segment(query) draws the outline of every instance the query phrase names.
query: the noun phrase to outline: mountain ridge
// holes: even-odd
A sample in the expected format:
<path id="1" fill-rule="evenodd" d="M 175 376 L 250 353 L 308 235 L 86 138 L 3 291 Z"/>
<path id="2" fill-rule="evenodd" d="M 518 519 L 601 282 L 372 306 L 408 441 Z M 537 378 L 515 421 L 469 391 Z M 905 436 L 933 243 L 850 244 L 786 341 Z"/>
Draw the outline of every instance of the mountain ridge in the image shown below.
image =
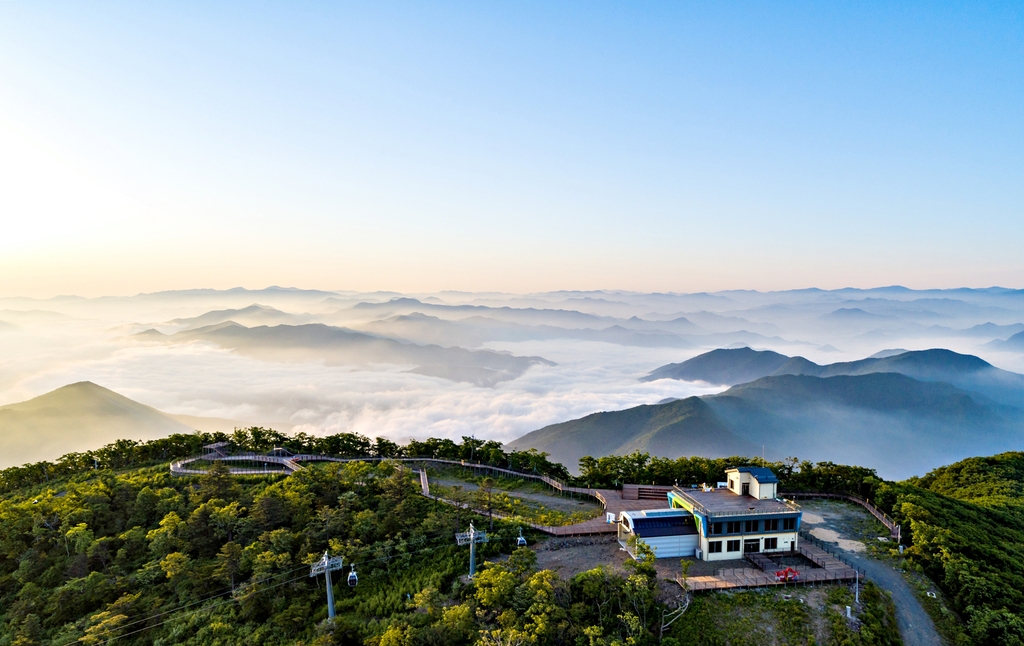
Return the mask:
<path id="1" fill-rule="evenodd" d="M 149 440 L 167 436 L 173 433 L 192 433 L 196 428 L 195 422 L 222 424 L 229 421 L 185 416 L 181 419 L 136 401 L 90 381 L 82 381 L 66 385 L 25 401 L 0 406 L 0 468 L 46 459 L 54 459 L 69 452 L 84 451 L 117 439 Z"/>
<path id="2" fill-rule="evenodd" d="M 602 412 L 538 429 L 507 444 L 518 449 L 536 448 L 549 453 L 557 460 L 572 467 L 583 455 L 622 454 L 637 450 L 667 457 L 685 456 L 724 457 L 731 455 L 760 455 L 763 449 L 768 459 L 781 459 L 795 454 L 810 460 L 872 464 L 882 474 L 906 477 L 979 451 L 1007 451 L 1024 444 L 1024 411 L 942 382 L 921 380 L 893 372 L 871 372 L 858 375 L 819 376 L 791 374 L 766 376 L 752 382 L 736 385 L 721 393 L 610 412 Z M 680 420 L 673 433 L 664 433 L 665 442 L 656 442 L 661 425 L 651 421 L 673 411 Z M 687 416 L 675 409 L 685 405 Z"/>
<path id="3" fill-rule="evenodd" d="M 207 341 L 232 351 L 264 360 L 285 361 L 323 360 L 329 365 L 365 365 L 380 363 L 412 367 L 409 372 L 488 387 L 519 376 L 532 366 L 538 364 L 555 365 L 542 357 L 525 357 L 488 350 L 469 350 L 458 347 L 444 347 L 436 345 L 421 345 L 320 323 L 246 327 L 231 320 L 226 322 L 167 335 L 155 330 L 147 330 L 135 336 L 144 340 L 171 343 Z"/>

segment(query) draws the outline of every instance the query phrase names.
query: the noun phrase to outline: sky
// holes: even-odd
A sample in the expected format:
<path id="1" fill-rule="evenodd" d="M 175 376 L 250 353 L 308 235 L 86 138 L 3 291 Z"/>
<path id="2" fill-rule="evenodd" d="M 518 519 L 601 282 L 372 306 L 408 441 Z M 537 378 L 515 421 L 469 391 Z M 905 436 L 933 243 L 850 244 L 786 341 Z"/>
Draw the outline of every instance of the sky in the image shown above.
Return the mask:
<path id="1" fill-rule="evenodd" d="M 195 287 L 294 285 L 306 288 L 401 291 L 603 289 L 655 291 L 904 285 L 916 288 L 1024 284 L 1024 6 L 1019 3 L 555 3 L 67 2 L 10 0 L 0 3 L 0 296 L 109 295 Z"/>

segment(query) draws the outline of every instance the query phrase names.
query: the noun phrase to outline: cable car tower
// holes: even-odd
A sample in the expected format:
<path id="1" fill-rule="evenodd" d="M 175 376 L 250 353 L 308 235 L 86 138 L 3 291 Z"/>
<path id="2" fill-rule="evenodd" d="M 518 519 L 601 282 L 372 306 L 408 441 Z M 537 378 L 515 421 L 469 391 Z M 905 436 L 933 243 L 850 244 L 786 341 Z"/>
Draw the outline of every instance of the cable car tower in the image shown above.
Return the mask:
<path id="1" fill-rule="evenodd" d="M 325 550 L 323 557 L 311 566 L 310 577 L 315 577 L 323 573 L 326 578 L 327 598 L 329 619 L 333 620 L 335 617 L 335 609 L 332 584 L 331 579 L 331 572 L 343 569 L 343 557 L 329 557 Z M 356 585 L 351 580 L 350 574 L 350 585 Z"/>
<path id="2" fill-rule="evenodd" d="M 458 546 L 470 544 L 470 569 L 469 578 L 472 579 L 475 575 L 475 544 L 489 541 L 486 532 L 476 530 L 471 522 L 467 532 L 457 533 L 455 535 Z"/>

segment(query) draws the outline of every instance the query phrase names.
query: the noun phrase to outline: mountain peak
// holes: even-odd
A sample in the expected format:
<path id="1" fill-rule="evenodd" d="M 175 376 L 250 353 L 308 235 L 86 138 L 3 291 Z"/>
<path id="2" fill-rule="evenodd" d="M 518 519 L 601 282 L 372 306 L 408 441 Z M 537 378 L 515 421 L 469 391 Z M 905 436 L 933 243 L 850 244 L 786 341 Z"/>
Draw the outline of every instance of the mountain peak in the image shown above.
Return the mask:
<path id="1" fill-rule="evenodd" d="M 154 439 L 174 433 L 190 433 L 192 428 L 149 406 L 142 404 L 91 381 L 79 381 L 61 387 L 28 400 L 0 407 L 0 427 L 4 431 L 0 436 L 0 468 L 23 462 L 55 459 L 66 453 L 89 450 L 109 442 L 111 438 L 140 439 Z"/>

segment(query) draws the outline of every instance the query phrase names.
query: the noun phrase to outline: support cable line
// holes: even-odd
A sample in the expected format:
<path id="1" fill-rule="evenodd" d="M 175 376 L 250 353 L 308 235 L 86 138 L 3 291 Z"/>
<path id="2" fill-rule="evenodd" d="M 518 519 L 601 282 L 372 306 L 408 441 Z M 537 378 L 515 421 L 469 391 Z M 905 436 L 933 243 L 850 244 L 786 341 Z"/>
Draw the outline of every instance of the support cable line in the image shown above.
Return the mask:
<path id="1" fill-rule="evenodd" d="M 234 592 L 231 588 L 224 591 L 208 596 L 203 599 L 178 606 L 147 617 L 134 620 L 128 623 L 111 629 L 107 632 L 113 632 L 131 626 L 146 622 Z M 164 625 L 181 617 L 201 611 L 214 609 L 239 599 L 230 598 L 209 606 L 195 609 L 189 613 L 169 618 L 162 622 L 120 635 L 112 637 L 98 644 L 105 644 L 120 638 L 132 635 Z M 351 569 L 350 576 L 355 573 L 355 567 L 389 560 L 406 555 L 410 556 L 449 547 L 443 544 L 418 550 L 378 557 L 357 562 L 349 562 Z M 309 578 L 309 574 L 305 575 L 264 588 L 245 593 L 242 598 L 291 583 Z M 309 569 L 310 565 L 303 565 L 264 578 L 250 583 L 259 584 L 296 571 Z M 442 536 L 434 537 L 435 541 L 447 536 L 446 531 Z M 66 646 L 75 643 L 78 639 L 61 645 Z M 355 553 L 371 551 L 369 547 Z M 506 540 L 517 540 L 514 538 Z"/>
<path id="2" fill-rule="evenodd" d="M 229 598 L 206 607 L 198 608 L 182 615 L 178 615 L 151 626 L 147 626 L 124 634 L 111 637 L 101 642 L 97 642 L 95 646 L 102 646 L 120 638 L 127 637 L 144 632 L 153 628 L 156 628 L 189 615 L 223 606 L 236 601 L 234 598 Z M 302 576 L 292 579 L 249 593 L 249 595 L 259 594 L 275 588 L 308 578 L 307 574 Z M 68 646 L 80 640 L 77 639 L 71 642 L 68 642 L 61 646 Z M 112 630 L 117 630 L 120 628 L 116 628 Z"/>
<path id="3" fill-rule="evenodd" d="M 208 596 L 201 599 L 159 612 L 155 614 L 130 621 L 125 623 L 113 630 L 119 631 L 146 621 L 151 621 L 159 617 L 202 603 L 233 593 L 235 589 L 226 588 L 219 592 Z M 258 586 L 284 574 L 290 574 L 299 570 L 305 569 L 309 566 L 303 565 L 291 569 L 282 571 L 259 579 L 248 583 Z M 76 642 L 68 642 L 68 644 L 73 644 Z"/>

